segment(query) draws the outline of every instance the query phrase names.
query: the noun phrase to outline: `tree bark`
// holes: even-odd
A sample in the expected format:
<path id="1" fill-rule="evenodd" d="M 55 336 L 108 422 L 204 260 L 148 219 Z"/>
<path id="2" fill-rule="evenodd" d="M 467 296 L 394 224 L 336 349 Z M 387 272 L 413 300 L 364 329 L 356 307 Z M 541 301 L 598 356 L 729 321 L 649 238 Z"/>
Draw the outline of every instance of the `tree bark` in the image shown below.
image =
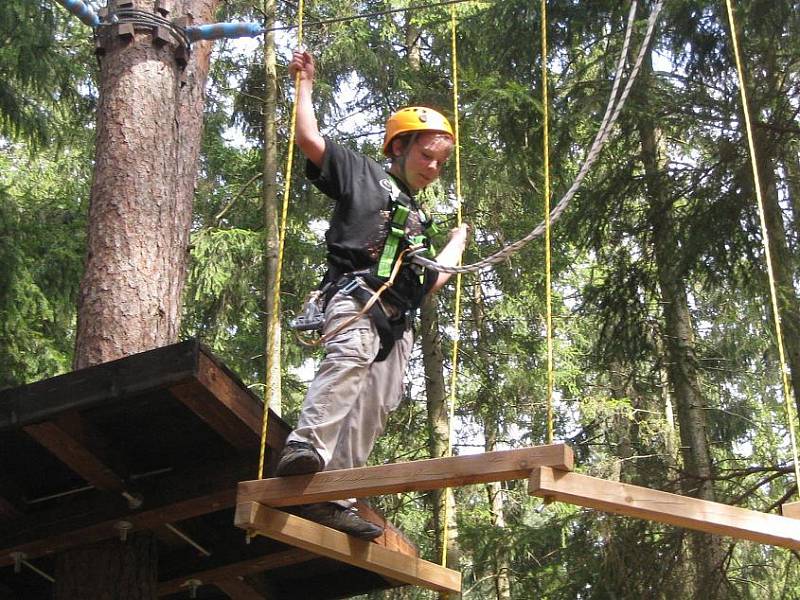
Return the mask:
<path id="1" fill-rule="evenodd" d="M 798 238 L 800 235 L 800 154 L 797 149 L 800 145 L 794 144 L 789 144 L 782 162 L 786 174 L 788 191 L 788 197 L 791 209 L 792 217 L 792 237 L 794 244 L 793 250 L 797 250 L 798 245 L 800 245 Z"/>
<path id="2" fill-rule="evenodd" d="M 135 535 L 124 541 L 117 539 L 79 548 L 62 554 L 58 557 L 55 578 L 55 598 L 75 600 L 131 600 L 154 599 L 158 598 L 157 559 L 156 539 L 151 534 Z"/>
<path id="3" fill-rule="evenodd" d="M 428 442 L 430 457 L 435 458 L 444 457 L 448 454 L 449 440 L 449 420 L 445 380 L 443 371 L 444 355 L 442 348 L 437 306 L 435 297 L 427 296 L 420 309 L 421 317 L 420 332 L 425 378 L 428 426 Z M 435 534 L 435 544 L 437 555 L 441 555 L 443 544 L 443 522 L 445 514 L 449 514 L 451 518 L 447 525 L 448 555 L 448 565 L 457 565 L 456 559 L 458 554 L 457 541 L 457 529 L 453 510 L 446 510 L 445 502 L 453 496 L 440 490 L 433 490 L 430 495 L 433 506 L 433 526 Z"/>
<path id="4" fill-rule="evenodd" d="M 472 309 L 477 337 L 475 344 L 481 365 L 485 365 L 487 370 L 484 374 L 484 389 L 491 389 L 492 374 L 489 369 L 493 362 L 487 351 L 488 343 L 488 336 L 485 323 L 484 301 L 480 282 L 476 281 L 472 289 Z M 494 584 L 497 600 L 510 600 L 511 596 L 511 555 L 509 546 L 500 545 L 496 549 L 494 561 Z M 505 502 L 503 488 L 501 482 L 493 482 L 486 485 L 492 524 L 496 530 L 502 530 L 506 528 Z M 494 415 L 490 414 L 488 410 L 475 411 L 483 416 L 483 424 L 485 439 L 485 452 L 496 451 L 499 433 L 499 426 Z"/>
<path id="5" fill-rule="evenodd" d="M 264 151 L 262 186 L 266 242 L 265 318 L 268 327 L 272 327 L 272 316 L 275 311 L 280 311 L 280 301 L 275 307 L 273 291 L 276 285 L 278 265 L 279 231 L 279 208 L 278 189 L 276 179 L 278 166 L 277 147 L 277 99 L 278 93 L 276 67 L 275 35 L 271 30 L 275 22 L 275 0 L 264 0 L 264 8 L 266 33 L 264 39 L 265 96 L 264 101 Z M 266 368 L 271 368 L 271 389 L 265 391 L 265 401 L 277 415 L 281 416 L 281 328 L 279 318 L 276 322 L 276 330 L 273 334 L 275 342 L 273 348 L 265 348 Z"/>
<path id="6" fill-rule="evenodd" d="M 137 31 L 132 41 L 114 34 L 113 29 L 103 36 L 106 51 L 101 61 L 94 178 L 91 189 L 86 264 L 80 287 L 74 368 L 82 368 L 168 344 L 177 340 L 196 168 L 202 129 L 204 87 L 208 69 L 210 47 L 204 43 L 196 44 L 184 72 L 178 65 L 171 44 L 154 45 L 151 32 Z M 216 0 L 186 0 L 177 14 L 190 14 L 201 21 L 211 21 Z M 152 12 L 154 4 L 138 0 L 135 8 Z"/>
<path id="7" fill-rule="evenodd" d="M 798 414 L 800 414 L 800 302 L 793 283 L 795 275 L 794 262 L 786 234 L 786 225 L 779 200 L 775 148 L 764 131 L 758 129 L 755 136 L 755 151 L 764 208 L 764 213 L 777 295 L 777 303 L 781 324 L 785 354 L 788 366 Z"/>
<path id="8" fill-rule="evenodd" d="M 74 368 L 79 369 L 176 342 L 180 323 L 181 298 L 184 285 L 195 179 L 201 142 L 205 84 L 209 67 L 211 43 L 195 43 L 184 69 L 176 58 L 174 44 L 154 44 L 152 31 L 137 29 L 131 39 L 117 35 L 115 26 L 99 33 L 105 51 L 101 58 L 94 176 L 91 188 L 86 263 L 80 287 Z M 157 546 L 152 533 L 140 533 L 123 542 L 112 542 L 71 550 L 57 556 L 56 600 L 110 599 L 153 600 L 157 597 Z M 218 0 L 187 0 L 175 2 L 169 17 L 188 16 L 199 22 L 212 22 Z M 153 13 L 153 1 L 135 0 L 134 8 Z"/>
<path id="9" fill-rule="evenodd" d="M 672 202 L 666 193 L 669 188 L 665 181 L 664 169 L 666 158 L 661 131 L 653 125 L 653 120 L 647 116 L 640 121 L 639 127 L 646 184 L 651 207 L 648 216 L 653 237 L 654 254 L 663 310 L 665 345 L 668 365 L 667 372 L 676 402 L 684 466 L 683 493 L 709 501 L 715 501 L 712 476 L 713 468 L 707 432 L 706 402 L 700 387 L 693 328 L 680 259 Z M 693 597 L 709 599 L 722 597 L 725 589 L 722 585 L 724 550 L 719 538 L 703 534 L 691 534 L 692 552 L 696 566 Z M 652 63 L 649 54 L 641 73 L 641 85 L 646 94 L 652 84 Z M 644 108 L 642 115 L 651 115 L 651 111 Z"/>

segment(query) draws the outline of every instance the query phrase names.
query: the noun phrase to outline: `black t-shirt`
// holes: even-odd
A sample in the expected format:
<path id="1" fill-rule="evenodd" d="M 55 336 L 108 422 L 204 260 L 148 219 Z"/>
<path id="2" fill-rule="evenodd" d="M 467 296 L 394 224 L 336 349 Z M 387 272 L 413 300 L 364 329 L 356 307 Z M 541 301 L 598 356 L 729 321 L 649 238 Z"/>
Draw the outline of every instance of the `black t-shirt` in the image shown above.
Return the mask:
<path id="1" fill-rule="evenodd" d="M 379 260 L 389 232 L 392 213 L 392 186 L 390 176 L 378 162 L 326 138 L 321 168 L 307 160 L 306 165 L 306 175 L 317 188 L 336 202 L 326 235 L 328 268 L 327 280 L 334 280 L 346 273 L 372 268 Z M 409 267 L 403 267 L 393 287 L 415 306 L 429 287 L 432 273 L 427 277 L 425 285 L 420 284 L 418 275 Z M 411 236 L 423 234 L 425 218 L 408 189 L 403 183 L 395 179 L 396 186 L 400 191 L 397 201 L 411 208 L 406 223 L 406 232 Z"/>

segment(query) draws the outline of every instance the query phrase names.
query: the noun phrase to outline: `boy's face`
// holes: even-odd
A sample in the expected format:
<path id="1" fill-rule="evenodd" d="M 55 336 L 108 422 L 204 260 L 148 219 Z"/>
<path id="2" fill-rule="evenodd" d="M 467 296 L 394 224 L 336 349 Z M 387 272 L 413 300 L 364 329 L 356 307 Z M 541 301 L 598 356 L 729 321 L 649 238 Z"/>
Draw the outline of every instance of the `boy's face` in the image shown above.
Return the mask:
<path id="1" fill-rule="evenodd" d="M 398 167 L 401 172 L 395 173 L 401 177 L 412 191 L 419 191 L 437 179 L 444 164 L 449 158 L 453 149 L 453 141 L 450 136 L 438 133 L 422 132 L 414 139 L 409 148 L 405 149 L 401 140 L 392 141 L 392 149 L 396 156 L 405 154 L 403 159 L 394 161 L 391 171 Z"/>

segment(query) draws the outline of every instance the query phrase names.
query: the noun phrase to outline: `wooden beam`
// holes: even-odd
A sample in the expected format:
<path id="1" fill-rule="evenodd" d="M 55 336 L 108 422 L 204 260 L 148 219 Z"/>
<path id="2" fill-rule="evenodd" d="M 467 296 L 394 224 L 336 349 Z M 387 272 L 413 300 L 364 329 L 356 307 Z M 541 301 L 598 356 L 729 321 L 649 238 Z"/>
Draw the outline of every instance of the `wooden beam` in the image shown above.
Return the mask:
<path id="1" fill-rule="evenodd" d="M 227 595 L 232 600 L 264 600 L 265 596 L 259 592 L 246 582 L 238 578 L 232 578 L 230 579 L 217 581 L 214 585 Z"/>
<path id="2" fill-rule="evenodd" d="M 239 527 L 315 553 L 371 571 L 388 578 L 438 591 L 459 593 L 461 589 L 460 573 L 423 560 L 392 551 L 373 543 L 357 539 L 335 530 L 284 512 L 267 507 L 255 502 L 245 502 L 237 505 L 235 523 Z"/>
<path id="3" fill-rule="evenodd" d="M 409 538 L 383 515 L 374 509 L 364 501 L 357 501 L 356 508 L 361 517 L 383 527 L 384 533 L 373 541 L 373 542 L 393 551 L 398 552 L 415 557 L 419 557 L 419 549 Z"/>
<path id="4" fill-rule="evenodd" d="M 0 522 L 9 521 L 25 516 L 23 508 L 26 504 L 25 499 L 26 495 L 15 482 L 12 482 L 6 473 L 0 473 Z"/>
<path id="5" fill-rule="evenodd" d="M 233 578 L 242 577 L 297 564 L 318 558 L 316 554 L 297 548 L 276 552 L 259 557 L 215 568 L 199 571 L 163 582 L 159 583 L 158 590 L 158 596 L 166 596 L 186 590 L 186 582 L 191 579 L 203 581 L 205 583 L 214 584 L 218 581 L 228 580 Z"/>
<path id="6" fill-rule="evenodd" d="M 89 483 L 99 489 L 123 493 L 126 487 L 124 481 L 108 466 L 70 432 L 60 425 L 52 421 L 47 421 L 42 423 L 26 425 L 23 429 L 40 444 L 47 449 L 77 474 Z"/>
<path id="7" fill-rule="evenodd" d="M 80 528 L 40 537 L 32 541 L 0 547 L 0 567 L 14 563 L 10 556 L 15 552 L 23 552 L 30 558 L 52 555 L 67 549 L 118 536 L 119 532 L 116 526 L 122 519 L 133 524 L 133 531 L 152 529 L 170 523 L 221 510 L 233 505 L 235 501 L 235 491 L 231 489 L 215 492 L 136 513 L 123 513 L 117 518 L 111 519 Z"/>
<path id="8" fill-rule="evenodd" d="M 0 496 L 0 520 L 11 520 L 20 517 L 23 513 L 17 509 L 16 505 L 5 497 Z"/>
<path id="9" fill-rule="evenodd" d="M 261 400 L 247 390 L 234 373 L 212 359 L 201 347 L 198 357 L 195 376 L 192 380 L 179 383 L 169 388 L 171 393 L 227 440 L 233 446 L 243 450 L 258 448 L 261 440 L 263 412 Z M 269 430 L 267 437 L 268 446 L 276 450 L 282 449 L 288 432 L 280 420 L 273 412 L 268 421 Z"/>
<path id="10" fill-rule="evenodd" d="M 240 482 L 238 489 L 237 503 L 256 502 L 276 507 L 402 492 L 428 490 L 505 480 L 527 478 L 534 467 L 548 466 L 570 470 L 574 464 L 572 450 L 564 444 L 553 445 L 469 455 L 322 472 L 311 475 L 277 478 Z"/>
<path id="11" fill-rule="evenodd" d="M 557 500 L 622 515 L 646 519 L 717 535 L 728 536 L 800 550 L 800 521 L 776 515 L 759 512 L 623 483 L 608 481 L 575 473 L 562 472 L 542 466 L 532 472 L 529 482 L 529 492 L 533 495 L 551 497 Z"/>
<path id="12" fill-rule="evenodd" d="M 259 436 L 245 423 L 240 420 L 215 398 L 213 394 L 197 381 L 193 380 L 174 385 L 169 388 L 170 393 L 204 421 L 234 447 L 240 450 L 251 450 L 259 447 Z"/>
<path id="13" fill-rule="evenodd" d="M 800 502 L 794 502 L 790 503 L 786 503 L 782 505 L 782 515 L 785 517 L 795 519 L 800 519 Z"/>

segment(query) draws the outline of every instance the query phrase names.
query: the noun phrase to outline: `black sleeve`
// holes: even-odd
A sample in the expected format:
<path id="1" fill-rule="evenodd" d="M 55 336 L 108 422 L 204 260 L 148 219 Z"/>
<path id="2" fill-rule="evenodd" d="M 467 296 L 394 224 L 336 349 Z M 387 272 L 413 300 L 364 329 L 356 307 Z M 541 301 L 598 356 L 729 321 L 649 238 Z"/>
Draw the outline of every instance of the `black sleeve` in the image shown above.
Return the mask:
<path id="1" fill-rule="evenodd" d="M 423 297 L 428 294 L 429 294 L 438 279 L 439 272 L 426 268 L 424 271 L 424 276 L 422 289 L 422 293 Z"/>
<path id="2" fill-rule="evenodd" d="M 363 190 L 363 185 L 369 174 L 372 161 L 362 154 L 340 145 L 326 137 L 325 142 L 325 149 L 322 160 L 322 164 L 319 168 L 308 160 L 306 162 L 306 175 L 310 182 L 323 193 L 338 202 L 349 204 L 356 193 Z"/>

